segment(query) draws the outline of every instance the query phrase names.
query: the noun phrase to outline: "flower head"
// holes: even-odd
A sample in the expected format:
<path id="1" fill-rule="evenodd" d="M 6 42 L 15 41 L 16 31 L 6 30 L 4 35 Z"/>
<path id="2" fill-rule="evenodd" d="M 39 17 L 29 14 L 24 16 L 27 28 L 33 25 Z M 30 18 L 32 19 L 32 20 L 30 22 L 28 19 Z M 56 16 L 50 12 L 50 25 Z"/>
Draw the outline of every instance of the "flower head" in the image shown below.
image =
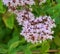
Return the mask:
<path id="1" fill-rule="evenodd" d="M 22 32 L 20 34 L 24 36 L 26 38 L 24 39 L 28 41 L 26 42 L 36 43 L 40 42 L 40 43 L 45 40 L 50 39 L 54 38 L 53 37 L 52 34 L 55 32 L 51 30 L 53 29 L 51 28 L 56 27 L 54 20 L 52 20 L 50 16 L 41 16 L 31 21 L 27 21 L 29 22 L 25 24 L 27 26 L 24 26 Z"/>
<path id="2" fill-rule="evenodd" d="M 29 23 L 27 22 L 34 20 L 35 16 L 28 10 L 20 10 L 15 12 L 17 16 L 17 18 L 16 18 L 19 23 L 19 25 L 22 25 L 25 26 L 23 25 L 27 26 L 25 25 Z"/>
<path id="3" fill-rule="evenodd" d="M 4 5 L 8 6 L 9 10 L 17 10 L 15 9 L 19 6 L 31 5 L 33 5 L 35 3 L 34 0 L 3 0 Z"/>

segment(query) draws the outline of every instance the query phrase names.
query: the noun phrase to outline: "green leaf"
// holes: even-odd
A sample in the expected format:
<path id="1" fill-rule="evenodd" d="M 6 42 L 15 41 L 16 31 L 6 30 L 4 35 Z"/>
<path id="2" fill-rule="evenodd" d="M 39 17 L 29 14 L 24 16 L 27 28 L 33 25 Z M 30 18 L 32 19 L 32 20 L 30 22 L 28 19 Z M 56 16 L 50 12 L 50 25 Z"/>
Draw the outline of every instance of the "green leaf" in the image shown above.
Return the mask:
<path id="1" fill-rule="evenodd" d="M 8 51 L 8 54 L 17 54 L 17 50 L 15 49 L 11 51 Z"/>
<path id="2" fill-rule="evenodd" d="M 3 48 L 0 48 L 0 54 L 2 53 L 3 54 L 7 53 L 7 50 Z"/>
<path id="3" fill-rule="evenodd" d="M 17 36 L 13 37 L 13 38 L 9 40 L 8 45 L 9 49 L 14 48 L 18 45 L 19 41 L 19 37 Z"/>
<path id="4" fill-rule="evenodd" d="M 3 5 L 2 0 L 0 0 L 0 9 L 3 9 Z"/>
<path id="5" fill-rule="evenodd" d="M 56 0 L 56 2 L 60 3 L 60 0 Z"/>
<path id="6" fill-rule="evenodd" d="M 29 43 L 24 50 L 24 54 L 32 54 L 32 53 L 29 47 Z"/>
<path id="7" fill-rule="evenodd" d="M 11 39 L 10 40 L 8 43 L 8 53 L 12 54 L 16 54 L 16 47 L 18 47 L 19 43 L 20 43 L 19 38 L 20 37 L 16 36 Z"/>
<path id="8" fill-rule="evenodd" d="M 49 51 L 50 46 L 48 42 L 49 41 L 44 41 L 41 46 L 40 50 L 40 54 L 41 53 L 43 54 Z"/>
<path id="9" fill-rule="evenodd" d="M 0 13 L 4 13 L 5 11 L 5 7 L 4 9 L 2 0 L 0 0 Z"/>
<path id="10" fill-rule="evenodd" d="M 25 53 L 23 54 L 32 54 L 29 48 L 26 48 Z"/>
<path id="11" fill-rule="evenodd" d="M 4 14 L 3 19 L 4 22 L 6 26 L 7 27 L 11 29 L 13 29 L 14 25 L 14 19 L 15 15 L 11 13 L 8 12 Z"/>
<path id="12" fill-rule="evenodd" d="M 18 41 L 14 42 L 14 43 L 10 45 L 9 50 L 11 50 L 15 48 L 19 45 L 19 41 Z"/>
<path id="13" fill-rule="evenodd" d="M 33 12 L 35 16 L 40 16 L 40 12 L 41 10 L 39 6 L 37 8 L 37 5 L 33 5 L 32 8 Z"/>
<path id="14" fill-rule="evenodd" d="M 56 35 L 56 37 L 54 39 L 55 44 L 58 46 L 60 46 L 60 37 Z"/>

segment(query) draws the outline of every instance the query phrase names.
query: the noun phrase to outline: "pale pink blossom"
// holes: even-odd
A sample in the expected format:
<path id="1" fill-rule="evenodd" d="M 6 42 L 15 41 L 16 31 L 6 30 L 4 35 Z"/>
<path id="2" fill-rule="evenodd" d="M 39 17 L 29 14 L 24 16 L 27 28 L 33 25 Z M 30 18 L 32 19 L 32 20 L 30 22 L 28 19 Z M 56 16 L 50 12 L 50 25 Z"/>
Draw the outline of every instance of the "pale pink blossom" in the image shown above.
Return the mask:
<path id="1" fill-rule="evenodd" d="M 55 27 L 56 27 L 54 19 L 53 21 L 50 16 L 41 16 L 31 21 L 26 20 L 29 22 L 25 24 L 27 26 L 23 26 L 23 29 L 21 33 L 20 34 L 24 36 L 24 37 L 27 42 L 36 43 L 40 43 L 38 42 L 42 43 L 42 41 L 44 41 L 48 39 L 52 39 L 53 38 L 52 34 L 55 32 L 51 29 Z M 32 19 L 32 18 L 31 17 L 31 19 Z M 40 21 L 40 19 L 41 19 L 41 20 Z M 46 23 L 45 24 L 45 22 L 46 22 Z M 53 23 L 52 24 L 52 22 L 53 22 Z M 52 27 L 51 28 L 51 26 L 52 26 Z"/>

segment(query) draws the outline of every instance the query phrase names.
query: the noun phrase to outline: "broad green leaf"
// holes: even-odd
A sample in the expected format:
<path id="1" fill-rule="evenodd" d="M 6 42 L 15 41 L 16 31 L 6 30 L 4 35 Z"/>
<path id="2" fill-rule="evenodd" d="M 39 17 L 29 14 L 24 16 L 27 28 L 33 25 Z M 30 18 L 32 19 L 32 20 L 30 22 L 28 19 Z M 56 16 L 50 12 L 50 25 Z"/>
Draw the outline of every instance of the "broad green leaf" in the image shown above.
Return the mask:
<path id="1" fill-rule="evenodd" d="M 4 14 L 3 19 L 4 22 L 6 26 L 7 27 L 11 29 L 13 29 L 14 25 L 14 19 L 15 15 L 11 13 L 8 12 Z"/>

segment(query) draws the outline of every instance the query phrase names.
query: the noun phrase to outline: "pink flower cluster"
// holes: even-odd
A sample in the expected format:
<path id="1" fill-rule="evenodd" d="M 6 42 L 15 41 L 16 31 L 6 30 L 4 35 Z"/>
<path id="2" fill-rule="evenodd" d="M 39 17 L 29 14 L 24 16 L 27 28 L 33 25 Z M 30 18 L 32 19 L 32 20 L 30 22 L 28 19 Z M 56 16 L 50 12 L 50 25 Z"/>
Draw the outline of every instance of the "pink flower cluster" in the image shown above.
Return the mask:
<path id="1" fill-rule="evenodd" d="M 50 19 L 52 18 L 49 16 L 45 16 L 35 17 L 33 13 L 32 13 L 28 10 L 24 9 L 22 10 L 18 10 L 16 9 L 18 5 L 19 6 L 31 5 L 35 4 L 34 0 L 3 0 L 3 2 L 7 7 L 8 5 L 9 10 L 14 10 L 14 12 L 17 16 L 17 18 L 16 18 L 19 24 L 20 25 L 24 26 L 21 28 L 23 28 L 20 34 L 23 36 L 24 36 L 25 40 L 28 42 L 35 43 L 39 43 L 40 41 L 40 43 L 45 40 L 50 39 L 54 38 L 53 37 L 52 34 L 55 32 L 51 29 L 55 27 L 56 27 L 54 19 Z M 46 2 L 46 0 L 39 0 L 40 3 L 38 4 L 41 5 L 41 4 Z"/>
<path id="2" fill-rule="evenodd" d="M 35 4 L 34 0 L 3 0 L 4 5 L 8 6 L 9 9 L 14 10 L 18 7 L 16 6 L 20 6 L 31 5 Z"/>
<path id="3" fill-rule="evenodd" d="M 45 40 L 48 39 L 52 39 L 53 38 L 52 34 L 55 32 L 51 30 L 53 29 L 51 28 L 56 27 L 54 19 L 53 21 L 50 16 L 42 16 L 35 18 L 33 14 L 29 11 L 25 10 L 20 10 L 22 11 L 16 12 L 18 13 L 17 16 L 17 20 L 20 26 L 21 24 L 23 27 L 23 29 L 20 34 L 23 36 L 24 36 L 25 40 L 27 40 L 27 42 L 36 43 L 40 42 L 40 43 Z"/>
<path id="4" fill-rule="evenodd" d="M 30 6 L 35 4 L 35 1 L 33 0 L 3 0 L 1 1 L 5 4 L 4 5 L 8 6 L 9 11 L 14 10 L 12 11 L 17 10 L 15 9 L 19 6 L 23 6 L 30 5 Z M 41 4 L 46 2 L 46 0 L 39 0 L 39 5 L 41 5 Z"/>
<path id="5" fill-rule="evenodd" d="M 19 25 L 23 25 L 24 26 L 26 22 L 27 24 L 29 20 L 30 21 L 34 20 L 35 16 L 28 10 L 18 10 L 20 11 L 15 11 L 15 12 L 17 16 L 17 18 L 16 18 L 19 23 Z"/>

